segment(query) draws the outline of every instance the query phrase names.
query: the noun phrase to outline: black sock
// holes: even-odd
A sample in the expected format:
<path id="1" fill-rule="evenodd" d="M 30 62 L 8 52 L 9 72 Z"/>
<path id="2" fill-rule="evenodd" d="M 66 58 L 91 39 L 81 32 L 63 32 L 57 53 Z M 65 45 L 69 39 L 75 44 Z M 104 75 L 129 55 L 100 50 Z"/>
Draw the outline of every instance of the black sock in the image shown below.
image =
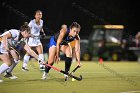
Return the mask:
<path id="1" fill-rule="evenodd" d="M 72 59 L 71 57 L 66 57 L 65 60 L 65 72 L 68 72 L 70 70 Z"/>
<path id="2" fill-rule="evenodd" d="M 48 73 L 51 68 L 52 67 L 47 66 L 45 66 L 45 72 Z M 54 63 L 50 64 L 52 66 L 53 64 Z M 47 63 L 48 65 L 48 60 Z"/>

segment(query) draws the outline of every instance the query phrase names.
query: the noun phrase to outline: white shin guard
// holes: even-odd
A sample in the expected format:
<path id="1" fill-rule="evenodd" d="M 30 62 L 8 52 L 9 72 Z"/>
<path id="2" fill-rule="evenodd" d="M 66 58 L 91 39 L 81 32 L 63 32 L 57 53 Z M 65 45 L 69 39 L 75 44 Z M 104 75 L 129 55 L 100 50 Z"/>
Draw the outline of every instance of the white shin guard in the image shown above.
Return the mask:
<path id="1" fill-rule="evenodd" d="M 39 54 L 39 60 L 40 58 L 43 62 L 44 60 L 44 55 L 43 54 Z M 43 67 L 45 65 L 40 64 L 40 67 Z"/>
<path id="2" fill-rule="evenodd" d="M 25 55 L 23 59 L 23 67 L 27 67 L 27 63 L 29 62 L 30 56 L 29 55 Z"/>
<path id="3" fill-rule="evenodd" d="M 3 63 L 0 67 L 0 74 L 4 73 L 8 68 L 9 70 L 9 66 L 5 63 Z"/>

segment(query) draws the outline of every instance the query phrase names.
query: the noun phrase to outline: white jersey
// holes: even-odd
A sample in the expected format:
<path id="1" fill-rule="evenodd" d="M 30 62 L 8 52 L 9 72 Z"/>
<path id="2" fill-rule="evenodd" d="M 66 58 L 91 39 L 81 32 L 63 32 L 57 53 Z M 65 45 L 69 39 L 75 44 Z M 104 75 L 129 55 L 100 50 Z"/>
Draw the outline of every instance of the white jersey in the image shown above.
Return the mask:
<path id="1" fill-rule="evenodd" d="M 9 39 L 7 39 L 7 46 L 12 46 L 16 45 L 16 44 L 18 41 L 20 33 L 19 30 L 14 29 L 10 29 L 12 30 L 9 30 L 5 32 L 1 35 L 0 36 L 1 37 L 9 33 L 11 34 L 11 38 Z M 0 49 L 1 54 L 2 53 L 6 53 L 7 52 L 4 48 L 3 39 L 1 42 Z"/>
<path id="2" fill-rule="evenodd" d="M 35 47 L 42 44 L 41 43 L 39 36 L 40 34 L 41 29 L 42 31 L 43 25 L 43 20 L 40 20 L 40 25 L 37 25 L 35 21 L 35 18 L 33 21 L 32 19 L 28 25 L 31 29 L 31 33 L 33 36 L 37 36 L 35 37 L 30 37 L 28 43 L 28 45 L 32 47 Z"/>
<path id="3" fill-rule="evenodd" d="M 28 25 L 31 29 L 31 34 L 37 36 L 41 35 L 40 34 L 40 32 L 43 26 L 43 20 L 40 20 L 40 25 L 37 25 L 35 21 L 35 18 L 33 21 L 32 19 Z"/>
<path id="4" fill-rule="evenodd" d="M 20 33 L 19 30 L 14 29 L 10 29 L 12 30 L 9 30 L 0 35 L 1 36 L 3 36 L 9 33 L 11 33 L 13 39 L 14 38 L 18 38 Z"/>

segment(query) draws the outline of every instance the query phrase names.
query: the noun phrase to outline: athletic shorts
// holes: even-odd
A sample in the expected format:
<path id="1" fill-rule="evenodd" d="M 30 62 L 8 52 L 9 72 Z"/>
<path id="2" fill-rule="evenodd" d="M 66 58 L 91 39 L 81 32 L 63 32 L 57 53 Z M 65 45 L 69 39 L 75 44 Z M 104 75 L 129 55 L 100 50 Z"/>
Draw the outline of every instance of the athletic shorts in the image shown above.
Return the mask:
<path id="1" fill-rule="evenodd" d="M 35 47 L 41 45 L 41 42 L 39 37 L 32 37 L 34 38 L 30 37 L 28 41 L 28 45 L 32 47 Z"/>
<path id="2" fill-rule="evenodd" d="M 56 47 L 56 43 L 54 39 L 54 37 L 53 35 L 50 39 L 49 45 L 49 49 L 51 47 Z"/>

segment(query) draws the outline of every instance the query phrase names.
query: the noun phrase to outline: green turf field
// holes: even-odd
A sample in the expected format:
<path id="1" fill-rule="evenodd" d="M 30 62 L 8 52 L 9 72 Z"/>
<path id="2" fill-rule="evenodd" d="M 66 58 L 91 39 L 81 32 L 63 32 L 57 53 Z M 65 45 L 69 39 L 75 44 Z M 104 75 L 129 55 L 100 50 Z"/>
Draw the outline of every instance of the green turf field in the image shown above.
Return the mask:
<path id="1" fill-rule="evenodd" d="M 20 62 L 16 68 L 15 68 L 13 73 L 19 78 L 16 80 L 12 80 L 3 78 L 5 82 L 1 83 L 0 84 L 0 93 L 140 93 L 140 63 L 136 62 L 105 62 L 102 64 L 97 63 L 99 62 L 82 62 L 83 66 L 74 74 L 77 75 L 83 75 L 83 80 L 81 81 L 71 81 L 71 79 L 65 82 L 64 79 L 63 74 L 57 72 L 53 70 L 51 70 L 49 76 L 47 80 L 41 80 L 42 73 L 43 72 L 39 71 L 37 62 L 30 62 L 29 65 L 29 71 L 27 72 L 23 72 L 21 69 L 22 62 Z M 64 69 L 64 62 L 61 62 L 57 65 L 56 63 L 54 66 Z M 73 69 L 76 65 L 76 63 L 73 63 L 72 67 Z"/>

